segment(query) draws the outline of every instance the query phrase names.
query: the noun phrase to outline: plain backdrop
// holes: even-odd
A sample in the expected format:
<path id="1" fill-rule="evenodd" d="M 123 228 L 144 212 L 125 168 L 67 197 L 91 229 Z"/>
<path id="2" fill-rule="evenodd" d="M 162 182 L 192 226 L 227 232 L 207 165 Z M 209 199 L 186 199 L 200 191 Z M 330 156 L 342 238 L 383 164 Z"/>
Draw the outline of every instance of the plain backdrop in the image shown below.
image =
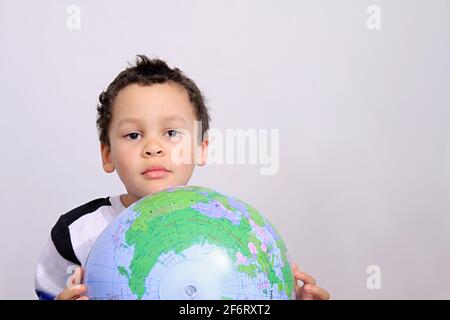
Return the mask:
<path id="1" fill-rule="evenodd" d="M 34 299 L 34 271 L 38 257 L 48 238 L 50 230 L 60 215 L 95 198 L 119 194 L 125 191 L 117 175 L 103 173 L 95 124 L 98 95 L 139 53 L 160 58 L 181 69 L 195 81 L 207 97 L 214 128 L 280 129 L 280 169 L 277 175 L 260 175 L 261 165 L 212 165 L 196 169 L 191 183 L 210 187 L 246 201 L 261 211 L 277 228 L 286 242 L 292 259 L 329 291 L 333 299 L 450 299 L 450 0 L 416 1 L 343 1 L 180 0 L 160 1 L 47 1 L 0 0 L 0 133 L 1 141 L 0 174 L 1 191 L 0 266 L 0 299 Z M 377 5 L 381 11 L 381 28 L 373 30 L 367 27 L 369 5 Z M 69 5 L 80 7 L 81 29 L 70 30 L 67 25 Z M 379 266 L 382 288 L 369 290 L 367 267 Z"/>

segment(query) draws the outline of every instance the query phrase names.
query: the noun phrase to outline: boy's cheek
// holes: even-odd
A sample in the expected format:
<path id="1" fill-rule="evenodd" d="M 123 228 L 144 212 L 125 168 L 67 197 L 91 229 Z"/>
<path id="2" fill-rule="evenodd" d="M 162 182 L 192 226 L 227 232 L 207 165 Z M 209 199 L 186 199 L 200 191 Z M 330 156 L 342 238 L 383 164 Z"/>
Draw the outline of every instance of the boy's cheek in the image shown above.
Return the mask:
<path id="1" fill-rule="evenodd" d="M 192 164 L 183 164 L 175 167 L 175 169 L 173 172 L 173 178 L 175 179 L 174 183 L 178 185 L 183 185 L 187 184 L 192 176 L 193 172 L 195 166 Z"/>
<path id="2" fill-rule="evenodd" d="M 169 157 L 172 164 L 177 165 L 194 165 L 195 163 L 195 150 L 192 145 L 184 141 L 181 142 L 173 146 L 169 151 Z"/>

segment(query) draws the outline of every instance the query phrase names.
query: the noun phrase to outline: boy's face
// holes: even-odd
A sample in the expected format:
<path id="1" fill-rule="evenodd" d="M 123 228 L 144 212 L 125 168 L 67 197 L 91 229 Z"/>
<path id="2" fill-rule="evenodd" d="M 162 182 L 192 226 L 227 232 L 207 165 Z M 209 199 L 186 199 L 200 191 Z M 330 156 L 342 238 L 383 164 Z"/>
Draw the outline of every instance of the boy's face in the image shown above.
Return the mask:
<path id="1" fill-rule="evenodd" d="M 109 128 L 110 147 L 101 144 L 102 161 L 105 172 L 110 173 L 116 170 L 128 193 L 125 206 L 127 206 L 145 196 L 166 188 L 187 184 L 192 175 L 195 164 L 204 165 L 206 161 L 208 143 L 206 139 L 199 145 L 194 138 L 194 128 L 196 117 L 187 93 L 184 88 L 174 83 L 167 83 L 144 86 L 137 84 L 131 84 L 120 90 L 114 101 L 111 121 Z M 181 150 L 188 155 L 189 161 L 173 161 L 172 152 Z M 154 166 L 163 166 L 166 170 L 143 173 Z M 196 162 L 194 148 L 199 153 Z"/>

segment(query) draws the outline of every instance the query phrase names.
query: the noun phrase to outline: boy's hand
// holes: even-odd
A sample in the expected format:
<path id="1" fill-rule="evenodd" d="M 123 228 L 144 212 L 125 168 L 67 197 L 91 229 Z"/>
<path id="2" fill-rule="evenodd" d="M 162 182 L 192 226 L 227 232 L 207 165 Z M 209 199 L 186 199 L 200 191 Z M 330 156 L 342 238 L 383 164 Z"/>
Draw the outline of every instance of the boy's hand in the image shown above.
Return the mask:
<path id="1" fill-rule="evenodd" d="M 89 300 L 87 296 L 85 296 L 86 290 L 87 292 L 87 287 L 82 284 L 72 285 L 71 287 L 64 290 L 60 293 L 58 295 L 55 299 L 56 300 Z M 83 275 L 83 269 L 79 266 L 75 272 L 75 273 L 79 272 L 80 276 L 79 282 L 80 281 L 82 281 Z"/>
<path id="2" fill-rule="evenodd" d="M 88 300 L 87 296 L 83 295 L 86 291 L 87 289 L 85 285 L 80 284 L 70 288 L 64 290 L 54 299 L 57 300 Z"/>
<path id="3" fill-rule="evenodd" d="M 324 289 L 316 285 L 316 280 L 310 275 L 304 272 L 301 272 L 297 264 L 293 263 L 292 268 L 294 274 L 296 295 L 297 300 L 330 300 L 330 294 Z M 302 281 L 303 285 L 298 285 L 298 280 Z"/>

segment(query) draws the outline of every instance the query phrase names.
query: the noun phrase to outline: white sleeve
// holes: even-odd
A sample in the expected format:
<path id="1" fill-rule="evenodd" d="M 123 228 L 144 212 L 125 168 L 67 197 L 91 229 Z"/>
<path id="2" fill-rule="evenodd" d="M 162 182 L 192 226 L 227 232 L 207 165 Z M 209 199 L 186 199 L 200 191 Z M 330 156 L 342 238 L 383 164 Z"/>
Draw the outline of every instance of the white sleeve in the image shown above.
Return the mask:
<path id="1" fill-rule="evenodd" d="M 35 288 L 37 296 L 41 299 L 53 299 L 67 287 L 67 282 L 72 285 L 82 279 L 76 279 L 75 269 L 84 263 L 95 241 L 111 219 L 106 219 L 102 210 L 113 209 L 109 197 L 96 199 L 78 207 L 60 216 L 58 220 L 51 230 L 50 237 L 45 248 L 39 258 L 35 276 Z"/>
<path id="2" fill-rule="evenodd" d="M 66 284 L 69 278 L 72 274 L 75 266 L 77 265 L 61 256 L 57 250 L 51 238 L 48 241 L 46 246 L 39 258 L 35 274 L 35 290 L 37 295 L 40 300 L 49 300 L 53 299 L 62 291 L 66 288 Z"/>

